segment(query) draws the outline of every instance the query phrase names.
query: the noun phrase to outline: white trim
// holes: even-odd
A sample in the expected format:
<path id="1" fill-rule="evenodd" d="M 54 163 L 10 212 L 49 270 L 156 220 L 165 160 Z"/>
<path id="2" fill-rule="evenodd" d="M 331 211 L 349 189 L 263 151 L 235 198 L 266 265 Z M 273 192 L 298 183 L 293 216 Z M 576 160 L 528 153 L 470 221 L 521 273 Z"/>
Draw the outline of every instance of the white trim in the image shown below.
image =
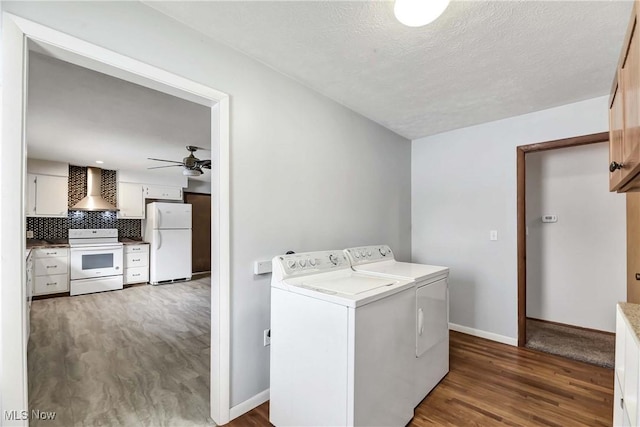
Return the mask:
<path id="1" fill-rule="evenodd" d="M 2 123 L 2 141 L 0 161 L 0 183 L 2 190 L 0 201 L 0 244 L 3 250 L 0 270 L 2 327 L 0 341 L 2 376 L 2 389 L 0 404 L 2 410 L 27 410 L 26 354 L 24 347 L 24 335 L 16 332 L 16 325 L 21 325 L 24 314 L 24 254 L 25 236 L 23 199 L 24 173 L 23 114 L 15 111 L 16 100 L 23 100 L 21 83 L 26 80 L 25 75 L 17 76 L 16 68 L 21 61 L 25 40 L 50 55 L 62 58 L 69 62 L 211 107 L 212 127 L 215 119 L 219 125 L 212 134 L 212 154 L 217 147 L 217 164 L 212 165 L 212 178 L 217 184 L 212 192 L 216 197 L 212 197 L 212 230 L 217 231 L 217 239 L 212 239 L 212 266 L 217 266 L 217 274 L 212 275 L 211 374 L 211 417 L 219 426 L 230 422 L 230 178 L 229 95 L 209 87 L 25 19 L 3 12 L 2 41 L 3 64 Z"/>
<path id="2" fill-rule="evenodd" d="M 501 343 L 513 346 L 517 346 L 517 338 L 513 338 L 477 329 L 452 323 L 449 323 L 449 329 L 455 331 L 478 337 Z"/>
<path id="3" fill-rule="evenodd" d="M 245 401 L 231 408 L 230 413 L 232 419 L 236 418 L 243 414 L 248 412 L 262 404 L 270 399 L 270 389 L 266 389 Z"/>

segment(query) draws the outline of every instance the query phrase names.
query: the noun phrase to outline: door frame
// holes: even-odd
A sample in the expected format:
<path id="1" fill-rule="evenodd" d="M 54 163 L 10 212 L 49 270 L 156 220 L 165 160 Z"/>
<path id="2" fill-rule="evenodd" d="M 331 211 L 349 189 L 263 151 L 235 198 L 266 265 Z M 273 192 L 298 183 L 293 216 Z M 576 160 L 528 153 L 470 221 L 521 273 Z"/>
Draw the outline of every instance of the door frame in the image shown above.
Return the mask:
<path id="1" fill-rule="evenodd" d="M 517 296 L 518 302 L 518 346 L 523 347 L 526 343 L 526 164 L 525 157 L 527 153 L 537 152 L 565 148 L 574 147 L 596 143 L 605 142 L 609 140 L 609 133 L 606 132 L 592 134 L 519 146 L 516 147 L 517 157 L 517 254 L 518 288 Z"/>
<path id="2" fill-rule="evenodd" d="M 0 245 L 2 256 L 0 262 L 0 370 L 2 377 L 0 392 L 0 407 L 4 411 L 17 411 L 16 421 L 7 421 L 2 413 L 1 425 L 28 425 L 19 412 L 28 409 L 28 389 L 26 349 L 27 337 L 22 325 L 26 319 L 25 300 L 25 242 L 24 193 L 26 166 L 25 118 L 26 114 L 27 66 L 29 43 L 33 43 L 50 55 L 81 66 L 210 107 L 211 111 L 211 148 L 217 163 L 212 169 L 212 188 L 217 196 L 212 198 L 212 235 L 218 237 L 212 240 L 212 270 L 216 271 L 211 277 L 211 373 L 210 383 L 211 417 L 219 426 L 230 422 L 230 123 L 229 95 L 218 90 L 17 16 L 2 12 L 2 57 L 3 65 L 0 92 L 2 99 L 1 111 L 0 182 L 2 193 L 0 200 Z"/>

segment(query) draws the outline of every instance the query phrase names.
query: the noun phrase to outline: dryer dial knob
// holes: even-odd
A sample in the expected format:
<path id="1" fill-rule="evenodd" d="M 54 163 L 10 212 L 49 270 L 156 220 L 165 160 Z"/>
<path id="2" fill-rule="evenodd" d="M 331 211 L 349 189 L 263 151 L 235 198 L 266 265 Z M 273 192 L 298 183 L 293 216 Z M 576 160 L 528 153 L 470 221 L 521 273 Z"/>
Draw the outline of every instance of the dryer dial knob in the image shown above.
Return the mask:
<path id="1" fill-rule="evenodd" d="M 289 260 L 287 263 L 288 267 L 291 269 L 295 269 L 296 267 L 296 261 L 294 260 Z"/>
<path id="2" fill-rule="evenodd" d="M 303 259 L 298 261 L 299 266 L 304 268 L 306 265 L 306 260 Z"/>
<path id="3" fill-rule="evenodd" d="M 387 254 L 387 252 L 385 248 L 380 248 L 379 251 L 382 256 L 386 256 Z"/>
<path id="4" fill-rule="evenodd" d="M 310 266 L 315 266 L 316 264 L 316 260 L 314 259 L 309 259 L 308 262 Z"/>
<path id="5" fill-rule="evenodd" d="M 339 258 L 334 255 L 335 254 L 330 254 L 329 257 L 330 262 L 334 265 L 338 265 L 339 261 Z"/>

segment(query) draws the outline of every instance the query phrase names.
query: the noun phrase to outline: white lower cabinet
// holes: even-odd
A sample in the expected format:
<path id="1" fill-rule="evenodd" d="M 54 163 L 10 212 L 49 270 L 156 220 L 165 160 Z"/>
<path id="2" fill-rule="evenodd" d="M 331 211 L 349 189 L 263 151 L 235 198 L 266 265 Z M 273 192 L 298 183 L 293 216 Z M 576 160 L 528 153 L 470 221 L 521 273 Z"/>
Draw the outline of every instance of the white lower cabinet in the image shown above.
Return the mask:
<path id="1" fill-rule="evenodd" d="M 634 313 L 631 317 L 636 319 L 640 312 L 640 306 L 627 303 L 622 303 L 617 306 L 616 319 L 616 339 L 613 414 L 613 426 L 637 426 L 640 420 L 638 403 L 640 372 L 640 342 L 634 328 L 624 312 Z"/>
<path id="2" fill-rule="evenodd" d="M 34 250 L 34 288 L 33 295 L 41 295 L 66 292 L 69 291 L 69 248 L 43 248 Z"/>
<path id="3" fill-rule="evenodd" d="M 124 245 L 124 284 L 146 283 L 149 279 L 149 244 L 137 244 L 133 245 Z"/>

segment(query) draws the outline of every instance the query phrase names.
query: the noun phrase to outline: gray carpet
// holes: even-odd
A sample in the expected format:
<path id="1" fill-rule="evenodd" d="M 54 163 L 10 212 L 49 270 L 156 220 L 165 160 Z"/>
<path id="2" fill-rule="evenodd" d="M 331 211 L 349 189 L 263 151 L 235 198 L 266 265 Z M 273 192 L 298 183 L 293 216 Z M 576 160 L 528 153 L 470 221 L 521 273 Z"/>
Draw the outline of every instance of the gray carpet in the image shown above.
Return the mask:
<path id="1" fill-rule="evenodd" d="M 612 369 L 614 365 L 615 335 L 581 329 L 569 326 L 559 325 L 527 319 L 527 340 L 526 347 L 532 349 Z"/>

